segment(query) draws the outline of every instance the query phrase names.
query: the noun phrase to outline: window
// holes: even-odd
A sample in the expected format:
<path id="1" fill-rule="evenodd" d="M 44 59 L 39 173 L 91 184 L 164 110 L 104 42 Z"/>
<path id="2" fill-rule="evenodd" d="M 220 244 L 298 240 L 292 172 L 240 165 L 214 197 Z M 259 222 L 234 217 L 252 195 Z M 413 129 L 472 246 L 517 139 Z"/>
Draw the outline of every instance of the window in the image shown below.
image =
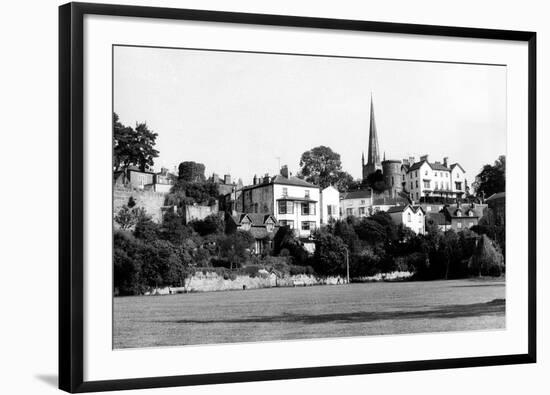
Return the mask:
<path id="1" fill-rule="evenodd" d="M 274 228 L 274 224 L 272 223 L 268 223 L 267 222 L 266 227 L 267 232 L 273 232 Z"/>
<path id="2" fill-rule="evenodd" d="M 407 215 L 407 222 L 411 222 L 411 215 L 409 212 Z"/>
<path id="3" fill-rule="evenodd" d="M 288 195 L 288 188 L 284 187 L 282 189 L 282 193 L 283 197 L 287 197 Z"/>
<path id="4" fill-rule="evenodd" d="M 311 208 L 309 203 L 301 203 L 301 215 L 311 215 L 311 211 L 310 208 Z"/>
<path id="5" fill-rule="evenodd" d="M 429 175 L 428 174 L 428 172 L 426 169 L 425 171 L 425 176 Z"/>
<path id="6" fill-rule="evenodd" d="M 402 177 L 403 181 L 405 181 L 405 177 L 404 173 Z"/>
<path id="7" fill-rule="evenodd" d="M 457 223 L 457 228 L 460 229 L 462 228 L 462 223 L 460 222 Z"/>
<path id="8" fill-rule="evenodd" d="M 416 196 L 416 200 L 419 200 L 419 194 L 417 191 Z"/>
<path id="9" fill-rule="evenodd" d="M 410 186 L 412 190 L 413 188 L 413 182 L 411 180 Z"/>
<path id="10" fill-rule="evenodd" d="M 328 216 L 332 215 L 332 205 L 327 205 L 327 215 L 330 215 Z"/>
<path id="11" fill-rule="evenodd" d="M 440 173 L 440 177 L 443 177 L 443 173 L 441 171 Z"/>
<path id="12" fill-rule="evenodd" d="M 309 198 L 310 196 L 310 191 L 309 190 L 305 190 L 305 198 Z"/>
<path id="13" fill-rule="evenodd" d="M 459 210 L 456 211 L 456 216 L 459 217 L 463 216 L 462 215 L 461 211 Z"/>
<path id="14" fill-rule="evenodd" d="M 361 200 L 361 203 L 362 205 L 365 204 L 365 200 Z"/>
<path id="15" fill-rule="evenodd" d="M 315 230 L 315 227 L 316 223 L 312 221 L 303 221 L 301 224 L 301 229 L 306 231 L 309 230 Z"/>
<path id="16" fill-rule="evenodd" d="M 255 203 L 254 206 L 254 213 L 258 213 L 258 203 Z"/>
<path id="17" fill-rule="evenodd" d="M 430 189 L 430 182 L 429 180 L 424 180 L 423 182 L 425 190 L 426 189 Z"/>
<path id="18" fill-rule="evenodd" d="M 449 175 L 446 171 L 445 176 L 447 179 Z"/>
<path id="19" fill-rule="evenodd" d="M 391 185 L 394 186 L 394 177 L 392 177 L 391 180 Z"/>
<path id="20" fill-rule="evenodd" d="M 278 204 L 278 210 L 279 214 L 293 214 L 294 212 L 294 206 L 293 202 L 289 201 L 279 201 Z"/>
<path id="21" fill-rule="evenodd" d="M 416 180 L 416 188 L 420 187 L 419 186 L 418 180 Z"/>
<path id="22" fill-rule="evenodd" d="M 460 178 L 460 175 L 457 171 L 456 176 L 457 179 Z"/>
<path id="23" fill-rule="evenodd" d="M 282 225 L 280 226 L 286 226 L 290 228 L 290 229 L 294 229 L 294 221 L 290 220 L 282 220 L 278 222 Z"/>
<path id="24" fill-rule="evenodd" d="M 346 211 L 346 215 L 348 216 L 352 216 L 353 214 L 353 209 L 351 208 L 347 208 Z"/>
<path id="25" fill-rule="evenodd" d="M 435 189 L 438 190 L 439 189 L 439 185 L 437 181 L 435 183 Z"/>
<path id="26" fill-rule="evenodd" d="M 241 224 L 241 229 L 243 229 L 245 231 L 249 231 L 251 227 L 251 226 L 250 222 L 246 221 Z"/>
<path id="27" fill-rule="evenodd" d="M 470 210 L 468 214 L 470 217 L 473 217 L 474 215 L 473 211 Z"/>
<path id="28" fill-rule="evenodd" d="M 455 182 L 455 189 L 458 190 L 462 190 L 462 183 L 460 182 Z"/>
<path id="29" fill-rule="evenodd" d="M 437 177 L 438 175 L 438 173 L 436 172 L 434 172 L 434 176 Z"/>
<path id="30" fill-rule="evenodd" d="M 365 215 L 365 207 L 360 207 L 359 210 L 359 215 Z"/>

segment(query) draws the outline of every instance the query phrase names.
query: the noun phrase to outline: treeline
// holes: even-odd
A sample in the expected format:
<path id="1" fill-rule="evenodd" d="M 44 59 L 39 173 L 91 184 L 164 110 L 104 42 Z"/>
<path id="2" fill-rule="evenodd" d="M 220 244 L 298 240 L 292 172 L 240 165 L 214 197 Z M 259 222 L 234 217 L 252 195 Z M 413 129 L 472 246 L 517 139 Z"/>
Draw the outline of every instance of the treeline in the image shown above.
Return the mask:
<path id="1" fill-rule="evenodd" d="M 414 279 L 425 280 L 458 278 L 483 275 L 498 276 L 504 272 L 503 250 L 487 231 L 496 229 L 495 225 L 482 225 L 477 227 L 480 233 L 469 230 L 458 232 L 451 230 L 443 232 L 435 227 L 429 228 L 427 235 L 417 235 L 405 227 L 395 225 L 386 213 L 381 212 L 367 218 L 351 218 L 334 222 L 314 232 L 313 237 L 315 252 L 311 255 L 289 227 L 280 227 L 274 237 L 271 249 L 265 249 L 262 255 L 252 254 L 254 239 L 250 233 L 227 227 L 224 219 L 216 214 L 199 221 L 193 221 L 186 225 L 178 213 L 170 212 L 165 215 L 162 225 L 153 222 L 143 210 L 134 208 L 121 208 L 122 217 L 135 216 L 124 229 L 116 230 L 114 238 L 114 282 L 116 293 L 122 295 L 141 294 L 154 288 L 168 286 L 181 287 L 198 270 L 221 268 L 228 278 L 238 273 L 253 275 L 262 268 L 279 276 L 300 273 L 322 276 L 345 276 L 348 263 L 351 277 L 357 278 L 396 271 L 408 271 L 414 273 Z"/>

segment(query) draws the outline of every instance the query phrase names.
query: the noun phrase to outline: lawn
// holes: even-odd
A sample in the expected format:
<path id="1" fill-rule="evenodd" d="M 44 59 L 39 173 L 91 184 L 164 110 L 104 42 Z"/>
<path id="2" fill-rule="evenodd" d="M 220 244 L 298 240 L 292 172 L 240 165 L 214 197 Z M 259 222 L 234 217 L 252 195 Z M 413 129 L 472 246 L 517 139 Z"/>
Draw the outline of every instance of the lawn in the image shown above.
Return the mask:
<path id="1" fill-rule="evenodd" d="M 505 284 L 503 280 L 469 279 L 447 281 L 376 283 L 288 288 L 278 288 L 155 296 L 117 297 L 114 301 L 114 348 L 126 348 L 175 345 L 243 342 L 330 337 L 337 337 L 448 331 L 458 331 L 505 328 Z"/>

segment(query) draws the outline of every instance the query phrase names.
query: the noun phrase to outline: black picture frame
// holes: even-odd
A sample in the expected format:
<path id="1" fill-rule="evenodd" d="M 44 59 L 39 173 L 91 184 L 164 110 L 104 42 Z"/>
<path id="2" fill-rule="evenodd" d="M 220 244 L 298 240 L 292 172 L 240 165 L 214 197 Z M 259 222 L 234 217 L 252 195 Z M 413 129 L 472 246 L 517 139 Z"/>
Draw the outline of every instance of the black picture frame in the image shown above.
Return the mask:
<path id="1" fill-rule="evenodd" d="M 273 15 L 133 6 L 81 3 L 69 3 L 59 7 L 59 388 L 69 392 L 84 392 L 256 381 L 351 375 L 375 373 L 530 363 L 536 362 L 536 32 L 453 27 Z M 83 295 L 84 275 L 83 270 L 84 194 L 83 77 L 83 19 L 86 14 L 264 25 L 274 26 L 315 28 L 470 38 L 528 42 L 528 233 L 528 352 L 523 354 L 366 364 L 222 373 L 140 378 L 100 381 L 84 381 L 83 374 Z"/>

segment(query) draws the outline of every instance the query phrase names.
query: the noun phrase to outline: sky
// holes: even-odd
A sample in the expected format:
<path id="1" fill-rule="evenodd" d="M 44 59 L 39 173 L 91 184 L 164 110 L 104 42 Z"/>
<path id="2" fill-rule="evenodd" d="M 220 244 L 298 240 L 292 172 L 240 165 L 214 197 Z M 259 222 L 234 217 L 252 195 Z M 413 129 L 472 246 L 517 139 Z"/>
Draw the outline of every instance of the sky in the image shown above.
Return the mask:
<path id="1" fill-rule="evenodd" d="M 249 184 L 253 175 L 278 174 L 279 164 L 287 164 L 293 175 L 297 173 L 302 152 L 324 144 L 341 155 L 342 168 L 356 178 L 361 178 L 361 154 L 367 156 L 371 93 L 373 98 L 380 153 L 388 159 L 400 159 L 428 154 L 430 161 L 441 161 L 446 155 L 451 163 L 460 163 L 472 181 L 484 164 L 492 164 L 499 155 L 506 153 L 506 66 L 305 56 L 116 46 L 114 53 L 114 109 L 123 124 L 131 126 L 143 121 L 158 134 L 156 148 L 161 153 L 155 161 L 155 169 L 165 166 L 171 169 L 184 160 L 205 163 L 207 176 L 213 173 L 228 174 Z"/>

